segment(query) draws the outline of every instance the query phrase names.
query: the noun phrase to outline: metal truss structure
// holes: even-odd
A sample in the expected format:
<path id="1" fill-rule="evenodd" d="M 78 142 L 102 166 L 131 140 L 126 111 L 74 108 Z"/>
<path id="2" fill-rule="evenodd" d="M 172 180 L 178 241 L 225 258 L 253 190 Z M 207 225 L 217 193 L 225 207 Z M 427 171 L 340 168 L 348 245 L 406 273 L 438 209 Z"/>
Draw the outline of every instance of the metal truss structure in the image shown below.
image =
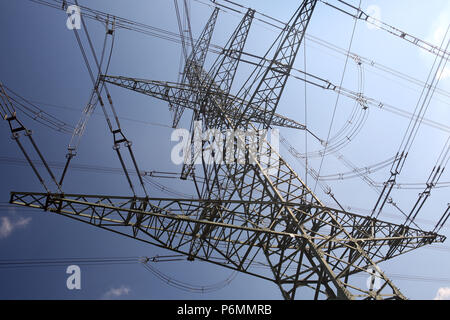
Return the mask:
<path id="1" fill-rule="evenodd" d="M 186 255 L 189 260 L 198 259 L 274 282 L 279 288 L 284 299 L 295 299 L 298 288 L 310 288 L 314 299 L 405 299 L 404 295 L 379 268 L 377 264 L 428 244 L 446 241 L 444 236 L 403 225 L 382 221 L 375 217 L 361 215 L 325 206 L 263 135 L 258 137 L 259 154 L 252 153 L 249 141 L 245 137 L 234 136 L 233 147 L 244 146 L 245 160 L 224 163 L 208 163 L 202 155 L 205 151 L 218 146 L 215 140 L 203 141 L 200 152 L 193 150 L 193 155 L 202 163 L 197 167 L 191 162 L 183 167 L 181 178 L 193 178 L 197 199 L 158 198 L 133 196 L 83 195 L 57 193 L 12 192 L 10 203 L 40 209 L 70 218 L 160 247 Z M 182 82 L 174 83 L 138 79 L 123 76 L 101 75 L 98 80 L 104 85 L 111 84 L 168 102 L 174 116 L 173 124 L 176 128 L 185 109 L 193 110 L 193 121 L 201 122 L 203 130 L 214 129 L 225 135 L 228 130 L 269 130 L 275 126 L 306 130 L 305 126 L 275 112 L 318 0 L 303 0 L 294 15 L 237 94 L 231 94 L 232 85 L 254 16 L 254 10 L 249 9 L 209 71 L 205 71 L 205 59 L 219 11 L 215 9 L 187 59 Z M 380 286 L 368 286 L 353 276 L 359 272 L 380 281 Z M 271 271 L 256 271 L 252 266 L 268 265 Z M 124 143 L 128 146 L 126 138 L 114 141 L 117 146 Z"/>

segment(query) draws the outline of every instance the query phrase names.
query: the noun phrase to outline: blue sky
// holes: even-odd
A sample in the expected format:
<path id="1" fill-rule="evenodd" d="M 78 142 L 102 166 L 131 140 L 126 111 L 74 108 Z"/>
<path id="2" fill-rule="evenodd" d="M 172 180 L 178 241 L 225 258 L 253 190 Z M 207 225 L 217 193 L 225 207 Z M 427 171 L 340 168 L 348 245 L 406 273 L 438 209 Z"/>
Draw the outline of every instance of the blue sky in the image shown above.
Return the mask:
<path id="1" fill-rule="evenodd" d="M 75 126 L 88 99 L 92 86 L 73 33 L 66 28 L 66 15 L 63 11 L 41 6 L 26 0 L 0 1 L 0 80 L 10 88 L 35 102 L 48 112 Z M 219 291 L 207 294 L 196 294 L 180 291 L 160 281 L 138 263 L 131 265 L 82 266 L 82 290 L 67 290 L 65 266 L 34 268 L 0 269 L 0 298 L 52 298 L 75 299 L 127 298 L 138 299 L 224 299 L 230 298 L 279 299 L 281 295 L 275 285 L 241 274 L 229 285 Z M 0 259 L 149 256 L 171 254 L 166 251 L 55 215 L 21 208 L 4 208 L 0 209 Z M 170 160 L 171 142 L 170 114 L 166 103 L 119 88 L 109 87 L 127 136 L 131 140 L 142 170 L 180 171 Z M 109 74 L 156 80 L 177 81 L 181 46 L 176 43 L 125 30 L 118 30 Z M 364 22 L 357 22 L 351 51 L 425 82 L 433 61 L 432 55 L 384 31 L 371 28 Z M 443 281 L 421 281 L 392 277 L 393 281 L 407 297 L 414 299 L 433 299 L 440 288 L 450 288 L 450 248 L 444 244 L 418 250 L 380 265 L 388 274 L 439 278 Z M 450 19 L 450 7 L 447 0 L 421 1 L 364 1 L 360 7 L 378 6 L 382 21 L 439 45 Z M 409 120 L 383 110 L 370 107 L 368 118 L 361 132 L 340 152 L 360 168 L 394 156 Z M 178 33 L 173 2 L 165 0 L 131 1 L 79 0 L 80 4 Z M 364 95 L 412 112 L 420 94 L 420 87 L 372 67 L 364 65 Z M 406 183 L 424 182 L 448 136 L 445 132 L 423 125 L 399 181 Z M 99 108 L 90 120 L 74 163 L 119 168 L 119 163 L 112 149 L 112 140 Z M 348 47 L 354 22 L 351 18 L 318 3 L 307 33 L 343 48 Z M 123 175 L 73 171 L 68 172 L 64 188 L 65 193 L 131 195 Z M 207 263 L 180 261 L 160 263 L 153 265 L 172 277 L 196 284 L 212 284 L 227 278 L 232 272 Z M 341 78 L 346 57 L 307 40 L 306 49 L 307 71 L 337 84 Z M 326 138 L 337 94 L 307 86 L 308 127 L 320 137 Z M 340 202 L 363 214 L 374 206 L 377 195 L 358 178 L 340 181 L 330 181 L 329 185 Z M 29 167 L 1 162 L 0 202 L 8 202 L 10 191 L 43 191 Z M 70 136 L 52 131 L 24 117 L 25 124 L 34 131 L 34 137 L 48 160 L 63 162 Z M 304 83 L 291 77 L 276 112 L 305 123 Z M 300 1 L 269 1 L 243 0 L 238 2 L 286 22 L 298 6 Z M 419 215 L 420 226 L 428 230 L 444 211 L 448 201 L 448 188 L 435 190 Z M 248 40 L 247 51 L 259 54 L 265 51 L 278 34 L 274 29 L 255 21 Z M 241 18 L 238 14 L 221 12 L 212 42 L 223 46 Z M 450 118 L 449 98 L 436 93 L 426 117 L 448 125 Z M 5 121 L 0 126 L 0 157 L 23 157 L 11 138 Z M 193 36 L 198 35 L 211 12 L 211 8 L 191 0 Z M 342 96 L 339 101 L 331 136 L 343 126 L 355 102 Z M 350 59 L 342 86 L 356 92 L 361 69 Z M 418 190 L 395 190 L 393 196 L 404 210 L 409 211 L 417 198 Z M 349 171 L 335 158 L 329 155 L 324 161 L 321 173 L 325 175 Z M 281 133 L 301 152 L 305 151 L 304 132 L 282 129 Z M 105 30 L 98 23 L 88 20 L 88 27 L 97 51 L 101 49 Z M 192 194 L 193 190 L 177 181 L 158 181 L 183 193 Z M 395 210 L 387 206 L 384 219 L 398 223 L 404 222 Z M 282 148 L 281 154 L 304 178 L 304 169 Z M 388 167 L 371 175 L 375 181 L 382 182 L 388 178 Z M 443 75 L 438 88 L 450 90 L 450 72 Z M 234 92 L 245 78 L 248 67 L 243 66 L 237 76 Z M 189 128 L 190 113 L 186 112 L 179 127 Z M 303 69 L 303 49 L 301 49 L 294 67 Z M 307 151 L 316 151 L 321 147 L 310 138 Z M 318 187 L 317 194 L 326 203 L 332 202 Z M 168 196 L 159 190 L 150 188 L 152 196 Z M 317 170 L 321 159 L 310 159 L 310 164 Z M 210 65 L 215 56 L 210 53 L 206 63 Z M 440 181 L 450 181 L 447 171 Z M 443 228 L 442 233 L 449 236 L 449 228 Z"/>

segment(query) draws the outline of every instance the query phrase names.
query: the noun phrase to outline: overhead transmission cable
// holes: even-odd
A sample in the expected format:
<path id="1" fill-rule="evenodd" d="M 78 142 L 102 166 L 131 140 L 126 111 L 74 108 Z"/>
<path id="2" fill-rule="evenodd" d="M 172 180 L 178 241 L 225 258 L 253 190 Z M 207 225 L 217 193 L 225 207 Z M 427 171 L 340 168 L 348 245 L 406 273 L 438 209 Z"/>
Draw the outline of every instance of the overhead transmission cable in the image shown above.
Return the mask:
<path id="1" fill-rule="evenodd" d="M 320 176 L 325 156 L 325 154 L 331 133 L 332 128 L 333 126 L 336 113 L 339 102 L 340 97 L 341 97 L 340 93 L 338 93 L 336 99 L 332 115 L 326 140 L 325 139 L 325 144 L 324 153 L 321 158 L 321 160 L 318 171 L 318 176 Z M 348 48 L 347 52 L 350 52 L 353 42 L 354 36 L 355 34 L 357 21 L 355 19 Z M 342 87 L 347 67 L 349 56 L 347 56 L 345 62 L 339 86 Z M 317 179 L 313 188 L 313 192 L 314 194 L 317 186 Z M 359 8 L 361 5 L 361 0 L 359 2 Z"/>
<path id="2" fill-rule="evenodd" d="M 45 111 L 35 103 L 30 101 L 7 86 L 8 85 L 3 84 L 4 89 L 8 96 L 12 106 L 15 110 L 8 110 L 14 112 L 18 110 L 31 119 L 53 130 L 63 133 L 70 133 L 73 131 L 73 127 L 65 122 L 59 119 Z"/>
<path id="3" fill-rule="evenodd" d="M 385 105 L 381 103 L 380 103 L 377 105 L 381 108 L 385 107 Z M 30 1 L 37 2 L 45 2 L 47 1 L 43 1 L 35 0 L 37 1 L 32 0 Z M 99 18 L 98 14 L 97 16 L 94 17 L 97 21 Z M 46 4 L 49 5 L 49 4 L 48 0 Z M 265 15 L 265 17 L 270 17 L 266 15 Z M 278 20 L 277 20 L 277 22 L 282 22 Z M 362 98 L 363 100 L 365 99 L 363 98 Z M 275 20 L 277 19 L 272 19 Z"/>
<path id="4" fill-rule="evenodd" d="M 97 80 L 96 78 L 95 80 L 91 68 L 77 30 L 75 27 L 74 31 L 76 38 L 81 50 L 92 81 L 94 86 L 94 90 L 97 95 L 110 131 L 112 133 L 114 141 L 114 149 L 116 152 L 125 174 L 129 185 L 134 195 L 136 194 L 133 184 L 130 178 L 121 153 L 120 150 L 120 144 L 123 143 L 128 150 L 129 154 L 136 171 L 139 172 L 138 166 L 131 146 L 131 142 L 126 138 L 121 129 L 120 123 L 110 94 L 106 85 L 103 82 L 102 86 L 105 90 L 107 98 L 114 120 L 115 128 L 113 125 L 102 101 L 101 94 L 98 89 L 100 82 L 101 71 L 101 66 L 88 31 L 83 15 L 80 16 L 80 17 L 86 37 L 87 38 L 90 50 L 95 62 L 98 72 Z M 148 196 L 142 177 L 138 174 L 138 179 L 145 195 Z M 70 161 L 73 155 L 69 153 L 67 164 L 62 176 L 60 181 L 62 181 Z M 75 0 L 75 4 L 80 7 L 77 0 Z M 114 33 L 114 29 L 110 32 Z"/>
<path id="5" fill-rule="evenodd" d="M 34 268 L 39 267 L 49 267 L 66 266 L 69 264 L 73 264 L 91 266 L 131 265 L 141 264 L 157 278 L 163 282 L 171 286 L 184 291 L 199 293 L 209 293 L 220 290 L 228 285 L 234 280 L 237 275 L 237 271 L 234 271 L 223 280 L 212 284 L 202 285 L 197 285 L 186 282 L 167 275 L 151 264 L 165 262 L 186 261 L 186 256 L 182 255 L 157 255 L 152 257 L 126 257 L 70 258 L 45 258 L 15 259 L 0 259 L 0 269 Z"/>
<path id="6" fill-rule="evenodd" d="M 330 7 L 335 9 L 339 12 L 346 14 L 358 20 L 364 21 L 373 25 L 376 27 L 393 35 L 427 51 L 438 57 L 445 59 L 450 58 L 450 53 L 445 49 L 440 46 L 436 46 L 428 42 L 423 40 L 384 22 L 374 17 L 370 16 L 363 11 L 360 7 L 356 7 L 342 0 L 338 0 L 335 5 L 328 2 L 324 0 L 318 0 L 322 3 Z M 342 7 L 338 7 L 339 3 L 340 4 L 344 5 L 345 9 Z"/>
<path id="7" fill-rule="evenodd" d="M 20 138 L 24 135 L 31 146 L 31 150 L 37 154 L 45 169 L 44 173 L 48 174 L 55 187 L 57 192 L 61 192 L 61 188 L 43 155 L 32 136 L 32 131 L 28 129 L 18 117 L 13 103 L 5 89 L 2 83 L 0 83 L 0 100 L 1 110 L 0 115 L 3 120 L 8 122 L 12 138 L 16 143 L 41 184 L 46 191 L 46 192 L 50 193 L 51 189 L 45 181 L 45 179 L 36 167 L 35 163 L 31 159 L 28 151 L 26 150 L 30 147 L 25 147 Z"/>
<path id="8" fill-rule="evenodd" d="M 86 7 L 81 6 L 82 10 L 81 15 L 91 19 L 103 22 L 109 18 L 113 18 L 115 22 L 115 27 L 144 33 L 158 38 L 160 34 L 163 39 L 181 43 L 179 34 L 168 31 L 119 17 Z M 307 74 L 308 78 L 307 82 L 323 89 L 341 93 L 349 98 L 377 107 L 382 110 L 385 110 L 403 117 L 410 117 L 409 113 L 401 109 L 380 101 L 368 97 L 362 96 L 357 93 L 347 89 L 336 86 L 326 80 L 322 79 L 311 74 Z M 425 124 L 450 133 L 450 126 L 427 119 L 423 119 Z M 61 0 L 48 1 L 44 0 L 27 0 L 40 4 L 55 8 L 60 9 Z M 209 48 L 211 52 L 219 54 L 223 51 L 222 47 L 212 44 Z M 293 71 L 300 72 L 302 76 L 300 77 L 293 75 L 293 77 L 304 81 L 304 72 L 293 67 Z M 250 55 L 247 53 L 243 52 L 243 55 Z M 260 59 L 264 58 L 251 55 Z M 279 29 L 284 27 L 276 26 Z M 278 19 L 272 18 L 273 19 L 280 22 Z M 354 59 L 359 59 L 356 55 Z M 309 37 L 310 41 L 313 38 Z M 249 62 L 245 60 L 243 62 Z"/>
<path id="9" fill-rule="evenodd" d="M 386 182 L 380 195 L 376 202 L 371 215 L 376 218 L 381 211 L 385 203 L 391 201 L 390 194 L 396 182 L 396 178 L 401 172 L 404 166 L 407 157 L 410 151 L 414 141 L 420 128 L 426 113 L 429 107 L 436 88 L 439 82 L 441 73 L 445 68 L 448 59 L 443 56 L 439 59 L 437 54 L 434 61 L 427 78 L 426 85 L 424 86 L 415 108 L 413 115 L 410 120 L 409 124 L 398 149 L 397 154 L 398 158 L 392 165 L 390 172 L 390 176 Z M 443 38 L 440 48 L 443 48 L 445 43 L 450 26 L 450 24 Z M 410 213 L 407 217 L 405 223 L 409 221 L 413 222 L 412 216 L 417 216 L 418 211 L 414 214 Z M 445 47 L 445 52 L 448 48 L 450 43 L 450 38 Z M 417 210 L 420 210 L 421 206 L 419 206 Z"/>

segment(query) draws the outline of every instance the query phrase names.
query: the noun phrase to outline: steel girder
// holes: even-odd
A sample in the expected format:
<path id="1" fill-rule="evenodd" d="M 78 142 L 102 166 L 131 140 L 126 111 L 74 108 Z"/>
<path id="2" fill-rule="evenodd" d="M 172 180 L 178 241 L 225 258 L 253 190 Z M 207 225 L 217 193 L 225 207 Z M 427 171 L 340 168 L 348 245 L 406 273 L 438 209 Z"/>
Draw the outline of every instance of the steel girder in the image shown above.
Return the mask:
<path id="1" fill-rule="evenodd" d="M 446 237 L 398 225 L 335 209 L 317 205 L 311 202 L 289 201 L 291 202 L 220 200 L 148 198 L 61 194 L 12 192 L 10 202 L 17 205 L 41 209 L 78 220 L 92 225 L 161 247 L 185 254 L 191 259 L 199 259 L 272 281 L 283 287 L 289 285 L 318 288 L 330 298 L 339 298 L 329 277 L 319 277 L 318 271 L 327 268 L 352 292 L 351 297 L 371 297 L 382 298 L 399 296 L 386 293 L 354 288 L 347 277 L 356 273 L 365 272 L 373 265 L 370 261 L 378 263 L 433 242 L 443 242 Z M 311 250 L 321 254 L 324 266 L 309 254 Z M 367 254 L 364 258 L 356 254 L 358 247 L 366 249 Z M 278 277 L 274 278 L 260 266 L 270 267 Z M 283 263 L 277 259 L 266 261 L 265 256 L 283 256 Z M 299 224 L 293 224 L 287 209 L 293 213 Z M 193 238 L 201 240 L 201 245 L 194 246 Z"/>
<path id="2" fill-rule="evenodd" d="M 198 93 L 192 85 L 152 80 L 148 80 L 119 76 L 108 76 L 102 76 L 103 81 L 111 84 L 156 98 L 162 100 L 188 108 L 200 113 L 200 106 L 196 102 L 196 96 Z M 284 116 L 274 113 L 271 124 L 275 126 L 302 130 L 306 129 L 304 125 Z M 258 111 L 257 116 L 253 116 L 251 119 L 256 122 L 263 124 L 268 122 L 257 106 L 253 106 L 247 110 L 247 114 L 242 116 L 246 120 L 250 120 L 250 116 Z M 235 103 L 236 108 L 231 107 L 227 109 L 227 113 L 231 118 L 236 117 L 242 117 L 237 106 L 247 103 L 231 95 L 226 96 Z M 217 110 L 207 110 L 211 117 L 217 114 Z M 217 92 L 210 92 L 214 96 L 223 95 L 223 91 Z"/>

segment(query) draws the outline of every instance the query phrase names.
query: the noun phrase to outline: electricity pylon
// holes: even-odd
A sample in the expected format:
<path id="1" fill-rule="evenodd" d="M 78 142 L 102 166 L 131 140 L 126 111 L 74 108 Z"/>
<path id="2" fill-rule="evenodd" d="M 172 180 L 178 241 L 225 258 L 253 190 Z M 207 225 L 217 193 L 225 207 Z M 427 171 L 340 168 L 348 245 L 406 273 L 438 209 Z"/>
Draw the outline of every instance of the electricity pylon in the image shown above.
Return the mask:
<path id="1" fill-rule="evenodd" d="M 201 166 L 199 174 L 191 163 L 183 168 L 182 177 L 192 176 L 198 197 L 193 199 L 138 197 L 118 197 L 106 195 L 84 195 L 52 193 L 11 192 L 11 203 L 41 209 L 77 220 L 186 255 L 189 260 L 198 259 L 274 282 L 279 288 L 284 299 L 295 299 L 298 287 L 310 288 L 315 299 L 405 299 L 404 295 L 378 267 L 379 263 L 431 243 L 445 241 L 444 236 L 325 206 L 263 136 L 259 137 L 259 154 L 255 154 L 245 139 L 238 135 L 233 139 L 234 145 L 244 146 L 245 160 L 211 164 L 202 157 L 204 151 L 213 147 L 214 141 L 203 141 L 200 154 Z M 122 77 L 103 76 L 104 81 L 168 101 L 172 99 L 177 107 L 193 109 L 195 121 L 200 121 L 204 129 L 218 129 L 223 135 L 229 130 L 266 130 L 282 119 L 275 112 L 315 7 L 317 0 L 304 0 L 272 47 L 275 51 L 272 59 L 262 59 L 237 95 L 229 94 L 253 16 L 252 10 L 248 11 L 209 72 L 205 72 L 202 64 L 195 64 L 196 58 L 186 64 L 186 83 L 174 85 Z M 359 272 L 374 278 L 375 270 L 378 285 L 366 285 L 353 276 Z M 268 265 L 270 272 L 255 267 Z M 183 94 L 177 94 L 178 90 L 188 90 Z M 269 50 L 265 57 L 273 52 Z"/>

